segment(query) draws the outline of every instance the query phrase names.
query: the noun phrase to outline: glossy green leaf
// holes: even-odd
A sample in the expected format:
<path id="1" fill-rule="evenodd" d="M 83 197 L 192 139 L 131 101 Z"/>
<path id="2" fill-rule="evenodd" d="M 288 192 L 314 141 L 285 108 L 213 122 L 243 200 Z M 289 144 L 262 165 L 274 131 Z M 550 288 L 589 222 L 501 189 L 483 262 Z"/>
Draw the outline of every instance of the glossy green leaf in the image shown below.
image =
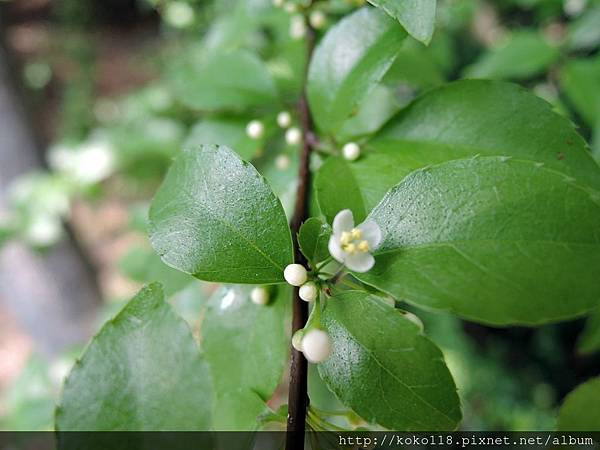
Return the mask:
<path id="1" fill-rule="evenodd" d="M 362 292 L 350 291 L 336 296 L 328 300 L 322 320 L 333 341 L 333 351 L 330 358 L 318 366 L 321 377 L 341 401 L 366 420 L 394 430 L 405 431 L 428 430 L 454 430 L 461 419 L 460 404 L 452 378 L 445 364 L 441 351 L 421 333 L 417 326 L 392 307 L 379 298 Z"/>
<path id="2" fill-rule="evenodd" d="M 514 79 L 527 79 L 543 73 L 560 55 L 559 47 L 550 44 L 542 34 L 532 31 L 519 31 L 511 35 L 501 46 L 492 49 L 485 53 L 473 64 L 465 69 L 464 75 L 469 78 Z"/>
<path id="3" fill-rule="evenodd" d="M 261 284 L 283 282 L 283 269 L 293 261 L 291 236 L 286 217 L 280 202 L 262 177 L 253 166 L 242 160 L 228 147 L 214 145 L 203 145 L 195 150 L 185 150 L 175 161 L 152 203 L 150 211 L 150 236 L 153 247 L 168 265 L 207 281 Z"/>
<path id="4" fill-rule="evenodd" d="M 282 378 L 289 354 L 288 321 L 291 292 L 285 286 L 271 287 L 271 302 L 264 307 L 252 303 L 249 296 L 252 287 L 228 286 L 222 288 L 209 300 L 201 328 L 203 348 L 213 376 L 215 392 L 214 428 L 218 430 L 248 430 L 258 428 L 257 416 L 266 409 L 266 403 L 271 397 Z"/>
<path id="5" fill-rule="evenodd" d="M 367 0 L 372 4 L 380 8 L 392 17 L 399 21 L 400 23 L 412 37 L 426 44 L 430 42 L 434 32 L 436 11 L 436 0 Z"/>
<path id="6" fill-rule="evenodd" d="M 184 144 L 184 148 L 196 148 L 203 144 L 215 144 L 224 145 L 236 151 L 243 160 L 251 160 L 256 155 L 263 143 L 259 140 L 249 138 L 246 132 L 246 126 L 250 120 L 230 118 L 224 118 L 220 119 L 203 119 L 193 126 Z"/>
<path id="7" fill-rule="evenodd" d="M 357 161 L 348 163 L 340 158 L 330 158 L 319 170 L 315 179 L 315 189 L 321 209 L 330 223 L 337 212 L 346 208 L 351 208 L 359 222 L 382 198 L 384 194 L 413 170 L 446 161 L 482 155 L 513 156 L 520 159 L 544 163 L 547 167 L 577 179 L 579 183 L 600 190 L 600 169 L 590 156 L 586 143 L 576 132 L 570 121 L 552 111 L 549 104 L 515 85 L 503 82 L 476 80 L 465 80 L 452 83 L 422 95 L 400 113 L 370 141 Z"/>
<path id="8" fill-rule="evenodd" d="M 310 107 L 317 125 L 323 132 L 336 133 L 360 101 L 365 98 L 390 67 L 396 57 L 405 34 L 397 24 L 385 14 L 373 8 L 365 7 L 346 17 L 329 30 L 317 47 L 310 63 L 307 88 Z"/>
<path id="9" fill-rule="evenodd" d="M 155 282 L 160 282 L 167 298 L 184 288 L 196 279 L 190 276 L 168 266 L 157 256 L 155 252 L 148 248 L 138 247 L 133 247 L 119 262 L 119 267 L 123 273 L 133 280 L 144 283 Z"/>
<path id="10" fill-rule="evenodd" d="M 566 397 L 559 411 L 557 422 L 557 430 L 562 431 L 600 431 L 600 377 L 595 377 L 580 385 Z"/>
<path id="11" fill-rule="evenodd" d="M 190 108 L 198 110 L 225 110 L 240 111 L 274 102 L 276 98 L 275 84 L 264 63 L 254 54 L 245 50 L 237 50 L 228 52 L 217 52 L 199 61 L 191 58 L 174 67 L 172 78 L 174 91 L 179 101 Z"/>
<path id="12" fill-rule="evenodd" d="M 600 351 L 600 309 L 596 309 L 587 319 L 583 330 L 579 338 L 577 345 L 578 352 L 582 354 L 591 354 Z"/>
<path id="13" fill-rule="evenodd" d="M 329 256 L 328 245 L 329 238 L 331 235 L 331 227 L 327 224 L 323 223 L 321 219 L 313 217 L 304 222 L 301 227 L 298 236 L 298 242 L 301 250 L 304 255 L 310 262 L 315 263 L 321 262 Z"/>
<path id="14" fill-rule="evenodd" d="M 56 413 L 56 429 L 62 431 L 81 431 L 206 430 L 210 428 L 213 397 L 211 380 L 208 368 L 185 322 L 174 313 L 172 309 L 164 300 L 161 285 L 153 284 L 140 291 L 115 318 L 109 321 L 92 341 L 66 380 L 61 401 Z"/>
<path id="15" fill-rule="evenodd" d="M 569 178 L 540 164 L 501 157 L 482 157 L 468 160 L 457 160 L 415 172 L 391 190 L 369 216 L 380 225 L 384 238 L 376 253 L 376 264 L 372 270 L 356 277 L 400 299 L 424 307 L 451 311 L 466 318 L 492 324 L 536 324 L 576 317 L 596 307 L 600 294 L 596 273 L 588 269 L 600 265 L 600 195 Z"/>

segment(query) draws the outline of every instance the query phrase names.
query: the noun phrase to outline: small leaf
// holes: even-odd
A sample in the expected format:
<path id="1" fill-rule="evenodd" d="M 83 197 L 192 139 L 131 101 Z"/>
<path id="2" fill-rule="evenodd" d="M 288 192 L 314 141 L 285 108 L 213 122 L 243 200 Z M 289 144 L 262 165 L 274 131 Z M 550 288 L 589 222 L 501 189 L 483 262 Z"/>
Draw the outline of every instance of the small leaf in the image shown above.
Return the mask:
<path id="1" fill-rule="evenodd" d="M 577 348 L 580 353 L 585 355 L 594 353 L 600 351 L 600 309 L 596 309 L 587 319 L 583 330 L 580 336 L 577 344 Z"/>
<path id="2" fill-rule="evenodd" d="M 460 404 L 452 378 L 445 364 L 441 351 L 421 333 L 417 326 L 379 298 L 362 292 L 350 291 L 336 296 L 328 300 L 323 317 L 323 323 L 333 339 L 333 351 L 330 358 L 318 366 L 321 377 L 340 400 L 367 421 L 377 423 L 387 428 L 400 431 L 451 430 L 455 429 L 461 418 Z"/>
<path id="3" fill-rule="evenodd" d="M 187 326 L 164 301 L 161 287 L 157 284 L 151 284 L 134 297 L 115 318 L 107 323 L 89 345 L 82 358 L 75 366 L 65 383 L 61 403 L 56 412 L 56 429 L 62 431 L 115 431 L 208 430 L 211 424 L 212 384 L 208 369 Z"/>
<path id="4" fill-rule="evenodd" d="M 243 160 L 250 160 L 255 157 L 261 146 L 261 141 L 249 138 L 246 132 L 246 127 L 249 120 L 229 118 L 223 118 L 221 119 L 203 119 L 193 126 L 184 144 L 184 148 L 196 148 L 203 144 L 217 144 L 224 145 L 236 151 Z"/>
<path id="5" fill-rule="evenodd" d="M 595 377 L 580 385 L 566 397 L 559 411 L 557 423 L 557 430 L 562 431 L 593 431 L 600 430 L 600 377 Z"/>
<path id="6" fill-rule="evenodd" d="M 207 281 L 261 284 L 284 282 L 283 269 L 293 261 L 291 236 L 286 217 L 281 204 L 264 179 L 251 164 L 243 161 L 228 147 L 213 145 L 202 145 L 196 150 L 185 150 L 175 161 L 153 201 L 150 210 L 150 234 L 152 245 L 168 265 Z"/>
<path id="7" fill-rule="evenodd" d="M 266 410 L 266 403 L 271 397 L 282 377 L 288 358 L 289 350 L 288 325 L 290 290 L 283 286 L 271 288 L 271 299 L 268 305 L 260 306 L 253 304 L 249 297 L 252 287 L 228 286 L 219 289 L 209 301 L 201 328 L 203 347 L 213 377 L 215 390 L 214 429 L 247 430 L 256 429 L 258 425 L 257 417 Z"/>
<path id="8" fill-rule="evenodd" d="M 331 234 L 331 229 L 327 224 L 323 223 L 321 219 L 313 217 L 304 222 L 301 227 L 298 236 L 298 242 L 301 250 L 304 255 L 310 262 L 315 263 L 321 262 L 329 256 L 328 245 L 329 238 Z"/>
<path id="9" fill-rule="evenodd" d="M 400 23 L 412 37 L 426 44 L 430 42 L 433 35 L 435 25 L 436 5 L 436 0 L 367 0 L 372 4 L 380 8 Z"/>
<path id="10" fill-rule="evenodd" d="M 191 58 L 185 59 L 179 64 L 174 67 L 172 78 L 173 87 L 178 100 L 188 107 L 197 110 L 219 110 L 242 111 L 253 107 L 262 106 L 276 100 L 276 91 L 275 84 L 265 64 L 254 54 L 245 50 L 237 50 L 228 52 L 218 52 L 200 61 Z"/>
<path id="11" fill-rule="evenodd" d="M 562 90 L 566 95 L 569 103 L 574 109 L 583 119 L 587 125 L 593 128 L 600 123 L 600 55 L 593 59 L 573 59 L 566 63 L 561 73 L 560 80 Z"/>
<path id="12" fill-rule="evenodd" d="M 588 268 L 600 266 L 600 203 L 597 193 L 579 185 L 563 175 L 532 162 L 493 157 L 483 157 L 467 160 L 457 160 L 413 173 L 389 192 L 368 216 L 380 225 L 384 238 L 376 253 L 376 264 L 370 272 L 356 275 L 359 279 L 398 298 L 422 307 L 451 311 L 469 319 L 497 325 L 514 324 L 538 324 L 575 317 L 596 307 L 600 296 L 597 274 Z"/>
<path id="13" fill-rule="evenodd" d="M 466 77 L 471 78 L 514 79 L 529 79 L 545 72 L 551 64 L 555 62 L 560 55 L 559 47 L 551 45 L 541 33 L 528 30 L 515 32 L 504 44 L 485 53 L 473 64 L 467 67 L 464 72 Z"/>
<path id="14" fill-rule="evenodd" d="M 375 9 L 365 7 L 346 17 L 328 31 L 314 52 L 310 65 L 307 85 L 310 107 L 317 125 L 323 132 L 336 133 L 359 102 L 365 98 L 387 71 L 396 57 L 405 34 L 397 24 L 383 13 Z"/>

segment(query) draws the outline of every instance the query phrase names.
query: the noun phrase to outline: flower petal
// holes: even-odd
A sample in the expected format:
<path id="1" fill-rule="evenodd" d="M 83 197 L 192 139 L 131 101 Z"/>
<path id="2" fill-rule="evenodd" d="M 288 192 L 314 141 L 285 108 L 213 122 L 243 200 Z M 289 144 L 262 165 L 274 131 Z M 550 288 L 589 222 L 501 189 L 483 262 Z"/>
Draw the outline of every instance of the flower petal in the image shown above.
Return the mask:
<path id="1" fill-rule="evenodd" d="M 334 259 L 343 264 L 346 257 L 346 253 L 343 250 L 340 244 L 339 239 L 335 236 L 331 236 L 328 244 L 328 248 L 331 255 Z"/>
<path id="2" fill-rule="evenodd" d="M 381 242 L 382 238 L 382 234 L 381 229 L 377 223 L 373 219 L 369 219 L 356 227 L 361 230 L 363 234 L 363 239 L 367 240 L 369 244 L 370 249 L 373 250 L 377 248 Z"/>
<path id="3" fill-rule="evenodd" d="M 354 226 L 354 220 L 352 212 L 350 209 L 345 209 L 339 212 L 338 212 L 333 221 L 332 228 L 333 226 L 333 236 L 340 236 L 342 232 L 347 231 L 351 231 Z"/>
<path id="4" fill-rule="evenodd" d="M 369 271 L 375 264 L 375 260 L 373 256 L 369 253 L 355 253 L 357 254 L 347 255 L 345 262 L 346 267 L 352 271 L 361 273 Z"/>

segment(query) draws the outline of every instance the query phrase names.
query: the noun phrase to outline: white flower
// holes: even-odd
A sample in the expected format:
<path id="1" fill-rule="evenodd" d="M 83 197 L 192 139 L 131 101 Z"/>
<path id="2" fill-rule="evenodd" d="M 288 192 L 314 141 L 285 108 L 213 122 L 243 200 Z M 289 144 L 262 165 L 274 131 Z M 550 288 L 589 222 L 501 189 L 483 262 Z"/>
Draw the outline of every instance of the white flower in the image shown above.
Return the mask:
<path id="1" fill-rule="evenodd" d="M 298 264 L 289 264 L 284 270 L 284 278 L 290 285 L 295 286 L 300 286 L 304 284 L 307 280 L 307 271 L 302 265 Z"/>
<path id="2" fill-rule="evenodd" d="M 357 159 L 360 155 L 361 151 L 359 145 L 353 142 L 348 142 L 350 143 L 345 144 L 342 150 L 343 155 L 346 160 L 353 161 Z"/>
<path id="3" fill-rule="evenodd" d="M 284 4 L 284 0 L 272 0 L 272 2 L 273 6 L 278 7 L 282 7 Z"/>
<path id="4" fill-rule="evenodd" d="M 312 363 L 320 363 L 328 359 L 331 354 L 332 346 L 331 340 L 329 336 L 325 331 L 318 329 L 311 329 L 303 335 L 300 345 L 306 359 Z"/>
<path id="5" fill-rule="evenodd" d="M 373 267 L 375 260 L 371 253 L 380 244 L 382 237 L 381 228 L 372 220 L 368 220 L 355 227 L 352 212 L 348 209 L 339 212 L 335 217 L 333 223 L 333 232 L 328 245 L 329 251 L 333 258 L 355 272 L 366 272 Z"/>
<path id="6" fill-rule="evenodd" d="M 35 246 L 45 247 L 56 243 L 62 234 L 62 225 L 59 218 L 47 215 L 42 215 L 38 217 L 35 217 L 28 225 L 24 231 L 26 241 Z"/>
<path id="7" fill-rule="evenodd" d="M 291 2 L 285 2 L 282 6 L 286 12 L 291 14 L 297 12 L 298 9 L 295 3 Z"/>
<path id="8" fill-rule="evenodd" d="M 300 287 L 299 292 L 299 297 L 303 300 L 307 302 L 313 301 L 317 298 L 318 294 L 318 287 L 314 282 L 310 281 L 305 283 Z"/>
<path id="9" fill-rule="evenodd" d="M 303 16 L 299 15 L 296 15 L 291 18 L 290 25 L 290 31 L 289 31 L 291 39 L 298 40 L 304 38 L 306 34 L 306 25 Z"/>
<path id="10" fill-rule="evenodd" d="M 321 29 L 326 25 L 327 21 L 327 17 L 323 11 L 317 10 L 316 10 L 312 12 L 311 13 L 309 17 L 309 21 L 313 28 L 317 29 Z"/>
<path id="11" fill-rule="evenodd" d="M 268 290 L 264 287 L 256 287 L 254 288 L 253 288 L 250 294 L 251 301 L 255 304 L 260 305 L 266 305 L 269 301 L 269 294 Z"/>
<path id="12" fill-rule="evenodd" d="M 277 116 L 277 121 L 278 125 L 282 128 L 287 128 L 291 125 L 292 119 L 291 114 L 287 111 L 281 111 Z"/>
<path id="13" fill-rule="evenodd" d="M 288 129 L 285 135 L 285 139 L 288 145 L 297 145 L 301 142 L 302 138 L 301 130 L 296 127 L 293 127 Z"/>
<path id="14" fill-rule="evenodd" d="M 252 120 L 247 124 L 246 131 L 247 135 L 252 139 L 259 139 L 263 137 L 264 133 L 264 125 L 261 121 L 257 120 Z"/>

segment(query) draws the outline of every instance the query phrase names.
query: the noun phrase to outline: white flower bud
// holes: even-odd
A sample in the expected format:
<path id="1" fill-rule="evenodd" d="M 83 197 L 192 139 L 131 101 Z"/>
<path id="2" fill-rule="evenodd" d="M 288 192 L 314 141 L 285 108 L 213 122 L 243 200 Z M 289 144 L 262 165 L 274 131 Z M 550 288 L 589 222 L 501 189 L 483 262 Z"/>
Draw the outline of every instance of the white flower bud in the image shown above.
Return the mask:
<path id="1" fill-rule="evenodd" d="M 279 8 L 282 7 L 284 4 L 284 0 L 272 0 L 273 7 L 274 6 Z"/>
<path id="2" fill-rule="evenodd" d="M 306 25 L 304 19 L 301 15 L 296 15 L 291 18 L 290 27 L 290 38 L 297 40 L 304 38 L 306 34 Z"/>
<path id="3" fill-rule="evenodd" d="M 269 294 L 268 290 L 264 287 L 256 287 L 252 289 L 250 295 L 251 301 L 255 304 L 260 305 L 264 305 L 268 304 L 269 300 Z"/>
<path id="4" fill-rule="evenodd" d="M 353 142 L 350 142 L 345 144 L 342 150 L 343 155 L 346 160 L 353 161 L 357 159 L 360 155 L 361 151 L 359 145 Z"/>
<path id="5" fill-rule="evenodd" d="M 292 119 L 291 115 L 290 113 L 286 111 L 281 111 L 277 116 L 277 121 L 278 125 L 282 128 L 287 128 L 291 125 Z"/>
<path id="6" fill-rule="evenodd" d="M 175 1 L 167 4 L 165 8 L 164 17 L 165 21 L 171 25 L 178 28 L 182 28 L 190 26 L 194 22 L 195 14 L 193 8 L 187 3 L 180 1 Z"/>
<path id="7" fill-rule="evenodd" d="M 313 28 L 317 29 L 321 29 L 324 28 L 327 22 L 327 17 L 324 12 L 319 10 L 312 11 L 309 17 L 309 21 Z"/>
<path id="8" fill-rule="evenodd" d="M 290 264 L 285 268 L 284 273 L 284 278 L 290 285 L 295 286 L 300 286 L 304 284 L 307 280 L 307 271 L 302 265 L 298 264 Z"/>
<path id="9" fill-rule="evenodd" d="M 291 2 L 285 2 L 283 5 L 284 10 L 288 13 L 292 14 L 296 12 L 297 12 L 297 6 L 295 3 Z"/>
<path id="10" fill-rule="evenodd" d="M 279 155 L 278 155 L 275 161 L 275 164 L 278 170 L 287 170 L 290 166 L 290 159 L 288 155 L 283 154 Z"/>
<path id="11" fill-rule="evenodd" d="M 332 349 L 332 345 L 330 337 L 325 331 L 317 329 L 312 329 L 304 334 L 301 344 L 302 350 L 307 360 L 312 363 L 320 363 L 328 359 L 331 354 Z"/>
<path id="12" fill-rule="evenodd" d="M 288 145 L 299 145 L 302 139 L 302 134 L 299 128 L 295 127 L 293 127 L 288 129 L 285 135 L 285 139 Z"/>
<path id="13" fill-rule="evenodd" d="M 303 300 L 307 302 L 312 302 L 317 298 L 318 294 L 318 287 L 314 282 L 310 281 L 305 283 L 300 287 L 299 292 L 299 297 Z"/>
<path id="14" fill-rule="evenodd" d="M 253 120 L 247 124 L 246 131 L 247 135 L 252 139 L 259 139 L 263 137 L 264 133 L 264 125 L 261 121 L 257 120 Z"/>

